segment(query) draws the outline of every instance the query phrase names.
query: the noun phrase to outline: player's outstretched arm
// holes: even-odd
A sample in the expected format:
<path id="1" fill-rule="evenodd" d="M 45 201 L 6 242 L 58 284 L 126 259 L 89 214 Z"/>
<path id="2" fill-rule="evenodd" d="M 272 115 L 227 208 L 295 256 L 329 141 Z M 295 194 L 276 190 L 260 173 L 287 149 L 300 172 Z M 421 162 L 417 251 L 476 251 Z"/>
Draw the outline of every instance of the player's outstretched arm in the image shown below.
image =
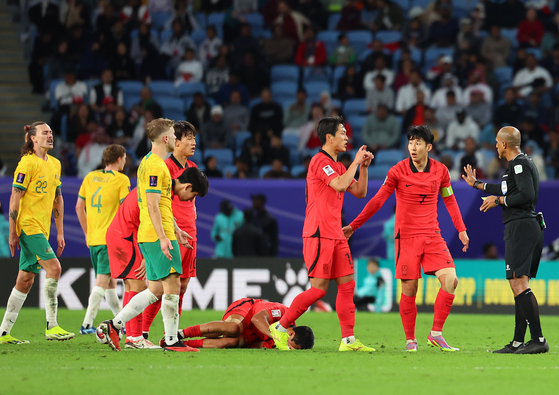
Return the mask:
<path id="1" fill-rule="evenodd" d="M 172 262 L 172 254 L 168 251 L 174 249 L 171 242 L 166 235 L 163 228 L 162 221 L 161 213 L 159 207 L 160 200 L 161 196 L 159 193 L 151 193 L 147 192 L 146 196 L 148 212 L 153 226 L 161 245 L 161 249 L 164 255 Z"/>
<path id="2" fill-rule="evenodd" d="M 501 196 L 503 195 L 500 184 L 496 184 L 484 183 L 476 178 L 476 170 L 474 169 L 469 164 L 463 168 L 465 173 L 461 177 L 466 181 L 468 185 L 478 190 L 485 191 L 493 195 Z"/>
<path id="3" fill-rule="evenodd" d="M 17 235 L 17 220 L 20 207 L 20 202 L 21 198 L 25 195 L 26 191 L 24 189 L 13 187 L 9 205 L 9 245 L 10 251 L 12 258 L 15 254 L 15 249 L 20 249 L 19 242 L 19 238 Z"/>
<path id="4" fill-rule="evenodd" d="M 269 328 L 270 324 L 271 325 L 268 312 L 267 310 L 262 310 L 253 316 L 253 317 L 251 321 L 259 332 L 266 336 L 271 338 L 271 334 Z"/>
<path id="5" fill-rule="evenodd" d="M 329 186 L 336 190 L 337 192 L 342 193 L 346 191 L 351 184 L 354 179 L 357 169 L 360 164 L 368 159 L 372 159 L 372 153 L 368 152 L 365 145 L 364 145 L 359 148 L 354 160 L 347 170 L 344 174 L 335 178 L 330 181 Z"/>
<path id="6" fill-rule="evenodd" d="M 366 197 L 367 193 L 368 181 L 368 168 L 374 156 L 371 152 L 370 157 L 364 160 L 360 165 L 360 169 L 359 180 L 351 185 L 348 189 L 350 193 L 358 198 L 362 198 Z"/>
<path id="7" fill-rule="evenodd" d="M 86 207 L 85 198 L 80 196 L 78 196 L 75 209 L 76 210 L 76 214 L 83 231 L 86 238 L 87 240 L 87 220 Z"/>
<path id="8" fill-rule="evenodd" d="M 58 243 L 57 256 L 60 257 L 65 247 L 64 231 L 63 227 L 64 207 L 64 203 L 62 195 L 61 189 L 62 188 L 58 187 L 55 193 L 55 197 L 53 205 L 53 214 L 57 231 L 57 245 Z"/>

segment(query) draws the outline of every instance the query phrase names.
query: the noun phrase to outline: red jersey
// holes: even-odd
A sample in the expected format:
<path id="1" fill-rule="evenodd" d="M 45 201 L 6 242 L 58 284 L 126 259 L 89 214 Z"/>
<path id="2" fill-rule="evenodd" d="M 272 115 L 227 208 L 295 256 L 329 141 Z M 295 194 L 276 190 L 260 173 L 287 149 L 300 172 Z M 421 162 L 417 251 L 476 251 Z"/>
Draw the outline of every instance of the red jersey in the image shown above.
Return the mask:
<path id="1" fill-rule="evenodd" d="M 197 240 L 196 235 L 196 210 L 194 201 L 181 201 L 177 196 L 173 195 L 172 205 L 173 215 L 179 228 L 192 236 L 194 241 Z M 172 179 L 176 179 L 181 175 L 185 168 L 192 167 L 198 167 L 195 163 L 189 160 L 188 159 L 184 168 L 179 161 L 172 155 L 164 161 L 170 172 Z"/>
<path id="2" fill-rule="evenodd" d="M 329 154 L 321 149 L 312 159 L 309 165 L 306 181 L 306 200 L 307 204 L 303 232 L 303 237 L 318 237 L 330 239 L 340 239 L 345 240 L 342 230 L 341 212 L 343 207 L 344 193 L 340 193 L 328 185 L 333 179 L 344 174 L 346 170 L 345 166 L 340 162 L 334 160 Z"/>
<path id="3" fill-rule="evenodd" d="M 450 184 L 450 176 L 447 168 L 442 163 L 430 158 L 424 171 L 419 173 L 411 158 L 400 161 L 390 169 L 382 186 L 376 194 L 367 204 L 363 210 L 350 225 L 355 231 L 373 215 L 377 212 L 394 190 L 396 191 L 395 238 L 407 238 L 421 236 L 440 236 L 437 208 L 438 196 L 440 192 L 455 227 L 460 232 L 466 230 L 461 214 Z"/>
<path id="4" fill-rule="evenodd" d="M 140 210 L 138 204 L 137 188 L 134 188 L 126 197 L 119 207 L 116 214 L 111 223 L 108 229 L 108 231 L 118 230 L 125 238 L 138 231 L 138 229 L 140 222 Z"/>

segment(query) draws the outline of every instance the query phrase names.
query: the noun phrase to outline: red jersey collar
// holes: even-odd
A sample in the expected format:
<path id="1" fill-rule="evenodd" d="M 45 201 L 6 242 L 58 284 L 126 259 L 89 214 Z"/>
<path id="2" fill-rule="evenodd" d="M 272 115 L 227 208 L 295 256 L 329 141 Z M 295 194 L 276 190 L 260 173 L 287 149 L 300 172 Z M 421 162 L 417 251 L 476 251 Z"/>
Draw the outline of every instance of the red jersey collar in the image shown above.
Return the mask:
<path id="1" fill-rule="evenodd" d="M 319 153 L 321 153 L 325 155 L 331 159 L 332 161 L 337 162 L 337 160 L 334 160 L 325 150 L 321 149 L 320 148 Z"/>
<path id="2" fill-rule="evenodd" d="M 413 173 L 418 173 L 418 171 L 413 162 L 412 158 L 410 156 L 409 161 L 410 167 Z M 429 158 L 426 166 L 424 170 L 424 172 L 429 172 L 430 170 L 431 159 Z"/>
<path id="3" fill-rule="evenodd" d="M 183 167 L 181 163 L 175 158 L 173 154 L 171 154 L 170 157 L 173 162 L 177 165 L 179 169 L 182 169 L 186 167 Z"/>

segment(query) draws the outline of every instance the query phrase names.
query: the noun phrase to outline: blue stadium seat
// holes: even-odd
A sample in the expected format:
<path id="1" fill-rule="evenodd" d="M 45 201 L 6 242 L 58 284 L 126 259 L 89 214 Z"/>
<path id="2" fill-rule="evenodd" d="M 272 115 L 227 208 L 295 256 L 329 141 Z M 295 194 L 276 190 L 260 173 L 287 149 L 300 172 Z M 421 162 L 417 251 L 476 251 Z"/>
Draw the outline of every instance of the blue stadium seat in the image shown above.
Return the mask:
<path id="1" fill-rule="evenodd" d="M 526 51 L 528 53 L 535 55 L 536 59 L 541 60 L 542 56 L 542 52 L 541 48 L 527 48 Z"/>
<path id="2" fill-rule="evenodd" d="M 513 77 L 513 71 L 512 67 L 508 66 L 504 66 L 506 67 L 501 67 L 494 69 L 494 73 L 500 84 L 508 83 L 508 84 L 512 83 Z"/>
<path id="3" fill-rule="evenodd" d="M 309 82 L 304 84 L 304 87 L 307 92 L 307 97 L 310 102 L 319 102 L 322 91 L 326 91 L 331 92 L 330 88 L 330 84 L 326 82 Z"/>
<path id="4" fill-rule="evenodd" d="M 170 97 L 175 97 L 175 87 L 173 82 L 164 80 L 155 80 L 149 83 L 149 87 L 152 91 L 152 95 L 158 102 L 161 98 Z"/>
<path id="5" fill-rule="evenodd" d="M 132 42 L 137 38 L 139 34 L 139 30 L 137 29 L 133 29 L 130 33 L 129 38 L 130 36 L 130 41 Z"/>
<path id="6" fill-rule="evenodd" d="M 343 104 L 341 100 L 333 98 L 331 101 L 332 108 L 337 108 L 341 109 L 343 108 Z"/>
<path id="7" fill-rule="evenodd" d="M 252 99 L 249 102 L 249 110 L 250 110 L 256 105 L 262 102 L 262 99 L 259 97 Z"/>
<path id="8" fill-rule="evenodd" d="M 423 8 L 423 9 L 433 1 L 431 0 L 411 0 L 412 6 L 419 6 Z"/>
<path id="9" fill-rule="evenodd" d="M 207 22 L 207 17 L 205 13 L 201 12 L 196 12 L 195 14 L 194 12 L 194 17 L 198 25 L 199 30 L 205 30 L 208 25 Z"/>
<path id="10" fill-rule="evenodd" d="M 141 90 L 144 86 L 141 82 L 137 81 L 121 81 L 117 84 L 121 91 L 122 91 L 125 98 L 129 95 L 139 95 Z"/>
<path id="11" fill-rule="evenodd" d="M 57 110 L 58 108 L 58 104 L 55 98 L 55 92 L 56 86 L 62 82 L 64 82 L 64 79 L 55 79 L 50 82 L 49 91 L 49 97 L 50 105 L 52 109 Z"/>
<path id="12" fill-rule="evenodd" d="M 273 99 L 278 102 L 282 102 L 286 100 L 291 101 L 295 100 L 298 87 L 297 83 L 289 82 L 283 82 L 279 83 L 275 82 L 271 84 L 271 90 L 273 95 Z"/>
<path id="13" fill-rule="evenodd" d="M 153 27 L 149 30 L 151 31 L 151 36 L 155 37 L 156 38 L 161 42 L 161 39 L 160 30 L 157 29 Z"/>
<path id="14" fill-rule="evenodd" d="M 271 170 L 272 170 L 272 166 L 270 165 L 265 165 L 261 166 L 258 172 L 259 176 L 259 178 L 262 178 L 266 175 L 265 174 Z M 283 169 L 285 171 L 289 171 L 289 169 L 284 164 Z"/>
<path id="15" fill-rule="evenodd" d="M 328 30 L 335 30 L 341 18 L 341 13 L 331 13 L 328 19 Z"/>
<path id="16" fill-rule="evenodd" d="M 355 115 L 363 115 L 363 113 L 367 112 L 366 105 L 366 99 L 350 99 L 345 101 L 343 108 L 344 115 L 348 118 Z"/>
<path id="17" fill-rule="evenodd" d="M 223 173 L 223 177 L 226 178 L 227 178 L 227 174 L 229 171 L 232 177 L 237 171 L 237 167 L 234 165 L 228 165 L 223 168 L 224 169 L 218 169 Z"/>
<path id="18" fill-rule="evenodd" d="M 361 30 L 351 31 L 347 32 L 347 34 L 350 44 L 355 50 L 356 54 L 360 54 L 366 50 L 368 46 L 372 41 L 373 37 L 371 31 Z"/>
<path id="19" fill-rule="evenodd" d="M 151 13 L 152 21 L 152 28 L 161 29 L 163 28 L 165 24 L 172 16 L 172 12 L 170 11 L 160 11 L 162 12 L 157 12 Z"/>
<path id="20" fill-rule="evenodd" d="M 263 29 L 264 27 L 264 22 L 263 15 L 259 13 L 250 13 L 245 15 L 246 21 L 248 23 L 251 25 L 253 31 L 257 28 Z"/>
<path id="21" fill-rule="evenodd" d="M 297 83 L 299 82 L 299 67 L 294 65 L 276 65 L 271 68 L 271 82 L 280 82 L 287 81 Z"/>
<path id="22" fill-rule="evenodd" d="M 428 70 L 436 64 L 439 56 L 443 55 L 447 55 L 453 57 L 454 53 L 454 48 L 430 48 L 425 51 L 424 68 Z"/>
<path id="23" fill-rule="evenodd" d="M 164 97 L 157 100 L 158 103 L 161 107 L 163 111 L 163 115 L 168 118 L 176 120 L 177 114 L 181 114 L 177 119 L 183 120 L 185 119 L 184 110 L 184 103 L 181 99 L 177 98 L 168 97 Z M 172 113 L 173 118 L 170 117 Z"/>
<path id="24" fill-rule="evenodd" d="M 203 41 L 207 38 L 207 35 L 205 30 L 196 30 L 194 31 L 193 31 L 190 37 L 197 47 L 199 47 Z"/>
<path id="25" fill-rule="evenodd" d="M 257 39 L 268 39 L 272 37 L 272 32 L 269 30 L 268 30 L 261 28 L 257 28 L 252 30 L 252 36 Z"/>
<path id="26" fill-rule="evenodd" d="M 178 86 L 177 90 L 177 94 L 181 99 L 192 98 L 196 92 L 201 92 L 205 97 L 206 93 L 206 85 L 202 82 L 188 82 L 182 84 Z"/>
<path id="27" fill-rule="evenodd" d="M 221 149 L 206 149 L 204 152 L 204 158 L 211 156 L 215 157 L 217 161 L 217 167 L 221 169 L 228 165 L 232 165 L 234 160 L 234 155 L 232 150 L 227 148 Z"/>
<path id="28" fill-rule="evenodd" d="M 203 155 L 201 150 L 197 148 L 193 156 L 188 159 L 192 161 L 196 164 L 200 166 L 203 162 Z M 198 138 L 198 133 L 197 136 Z M 198 145 L 197 146 L 198 148 Z"/>
<path id="29" fill-rule="evenodd" d="M 173 31 L 169 29 L 165 29 L 167 30 L 162 30 L 160 34 L 160 39 L 162 43 L 166 41 L 173 35 Z"/>
<path id="30" fill-rule="evenodd" d="M 404 14 L 404 16 L 407 20 L 407 12 L 411 7 L 411 0 L 393 0 L 392 2 L 399 6 L 402 10 Z"/>
<path id="31" fill-rule="evenodd" d="M 248 139 L 250 139 L 252 135 L 249 131 L 240 131 L 235 133 L 234 147 L 235 151 L 235 155 L 236 157 L 240 156 L 244 142 Z"/>
<path id="32" fill-rule="evenodd" d="M 514 48 L 518 47 L 517 32 L 517 28 L 513 28 L 515 29 L 502 29 L 501 32 L 501 36 L 502 36 L 510 40 Z"/>
<path id="33" fill-rule="evenodd" d="M 338 38 L 338 37 L 340 33 L 339 31 L 322 31 L 317 34 L 317 39 L 325 44 L 328 56 L 332 55 L 332 54 L 338 46 L 339 45 Z"/>
<path id="34" fill-rule="evenodd" d="M 292 167 L 290 172 L 293 177 L 298 177 L 299 174 L 303 173 L 306 169 L 307 168 L 303 165 L 297 165 Z"/>
<path id="35" fill-rule="evenodd" d="M 181 121 L 185 120 L 186 117 L 183 111 L 167 110 L 169 109 L 163 108 L 164 117 L 172 120 L 176 122 L 177 121 Z"/>
<path id="36" fill-rule="evenodd" d="M 413 61 L 417 66 L 421 66 L 422 62 L 423 55 L 421 50 L 416 48 L 410 48 L 411 56 L 411 57 Z M 393 53 L 393 68 L 396 72 L 398 67 L 398 62 L 399 62 L 402 56 L 402 51 L 403 50 L 399 49 Z"/>
<path id="37" fill-rule="evenodd" d="M 392 166 L 382 165 L 373 165 L 375 166 L 370 166 L 368 172 L 369 179 L 381 180 L 385 179 L 387 174 L 391 167 Z"/>
<path id="38" fill-rule="evenodd" d="M 381 40 L 384 44 L 391 43 L 400 42 L 402 38 L 402 33 L 397 31 L 380 31 L 375 34 L 375 39 L 377 39 Z"/>
<path id="39" fill-rule="evenodd" d="M 282 142 L 285 147 L 289 149 L 293 149 L 297 150 L 298 149 L 299 141 L 299 136 L 294 134 L 284 134 L 286 135 L 282 135 Z"/>
<path id="40" fill-rule="evenodd" d="M 381 150 L 376 153 L 374 161 L 375 161 L 375 166 L 380 165 L 384 165 L 393 166 L 404 158 L 403 152 L 401 150 L 391 149 Z"/>
<path id="41" fill-rule="evenodd" d="M 337 92 L 339 79 L 343 76 L 345 72 L 346 66 L 336 66 L 334 69 L 332 77 L 332 92 Z"/>
<path id="42" fill-rule="evenodd" d="M 355 116 L 347 117 L 347 119 L 352 128 L 353 132 L 353 136 L 354 140 L 356 137 L 360 142 L 361 140 L 362 130 L 363 126 L 366 121 L 367 117 L 365 116 L 361 116 L 353 115 Z"/>
<path id="43" fill-rule="evenodd" d="M 213 25 L 217 28 L 223 26 L 225 15 L 225 13 L 221 12 L 223 13 L 213 13 L 209 14 L 208 19 L 208 25 Z"/>
<path id="44" fill-rule="evenodd" d="M 129 112 L 134 105 L 139 102 L 140 102 L 141 98 L 139 94 L 125 94 L 124 97 L 124 106 L 127 112 Z"/>
<path id="45" fill-rule="evenodd" d="M 331 69 L 328 65 L 323 67 L 303 67 L 303 84 L 316 81 L 319 82 L 323 82 L 330 83 L 332 74 Z"/>

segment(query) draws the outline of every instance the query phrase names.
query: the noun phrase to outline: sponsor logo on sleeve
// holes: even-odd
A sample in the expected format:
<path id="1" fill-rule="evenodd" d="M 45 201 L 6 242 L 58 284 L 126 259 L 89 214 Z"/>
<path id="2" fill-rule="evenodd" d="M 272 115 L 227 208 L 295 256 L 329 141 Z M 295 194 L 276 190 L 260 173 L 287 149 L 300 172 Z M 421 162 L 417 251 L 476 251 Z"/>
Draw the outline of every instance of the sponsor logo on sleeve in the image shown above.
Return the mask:
<path id="1" fill-rule="evenodd" d="M 158 177 L 156 176 L 150 176 L 149 181 L 149 186 L 152 187 L 156 187 L 157 185 L 157 181 Z"/>
<path id="2" fill-rule="evenodd" d="M 330 165 L 326 165 L 328 166 L 323 167 L 323 170 L 327 176 L 329 176 L 335 173 L 335 172 Z"/>
<path id="3" fill-rule="evenodd" d="M 16 182 L 19 183 L 23 183 L 25 178 L 25 174 L 23 173 L 18 173 L 18 175 L 16 179 Z"/>
<path id="4" fill-rule="evenodd" d="M 386 181 L 388 180 L 388 176 L 386 176 L 384 180 L 382 185 L 385 185 Z"/>
<path id="5" fill-rule="evenodd" d="M 281 317 L 281 310 L 277 309 L 275 309 L 271 311 L 272 315 L 272 317 L 276 318 Z"/>
<path id="6" fill-rule="evenodd" d="M 519 165 L 515 165 L 514 168 L 515 174 L 519 174 L 523 172 L 523 168 L 521 164 L 517 164 Z"/>

